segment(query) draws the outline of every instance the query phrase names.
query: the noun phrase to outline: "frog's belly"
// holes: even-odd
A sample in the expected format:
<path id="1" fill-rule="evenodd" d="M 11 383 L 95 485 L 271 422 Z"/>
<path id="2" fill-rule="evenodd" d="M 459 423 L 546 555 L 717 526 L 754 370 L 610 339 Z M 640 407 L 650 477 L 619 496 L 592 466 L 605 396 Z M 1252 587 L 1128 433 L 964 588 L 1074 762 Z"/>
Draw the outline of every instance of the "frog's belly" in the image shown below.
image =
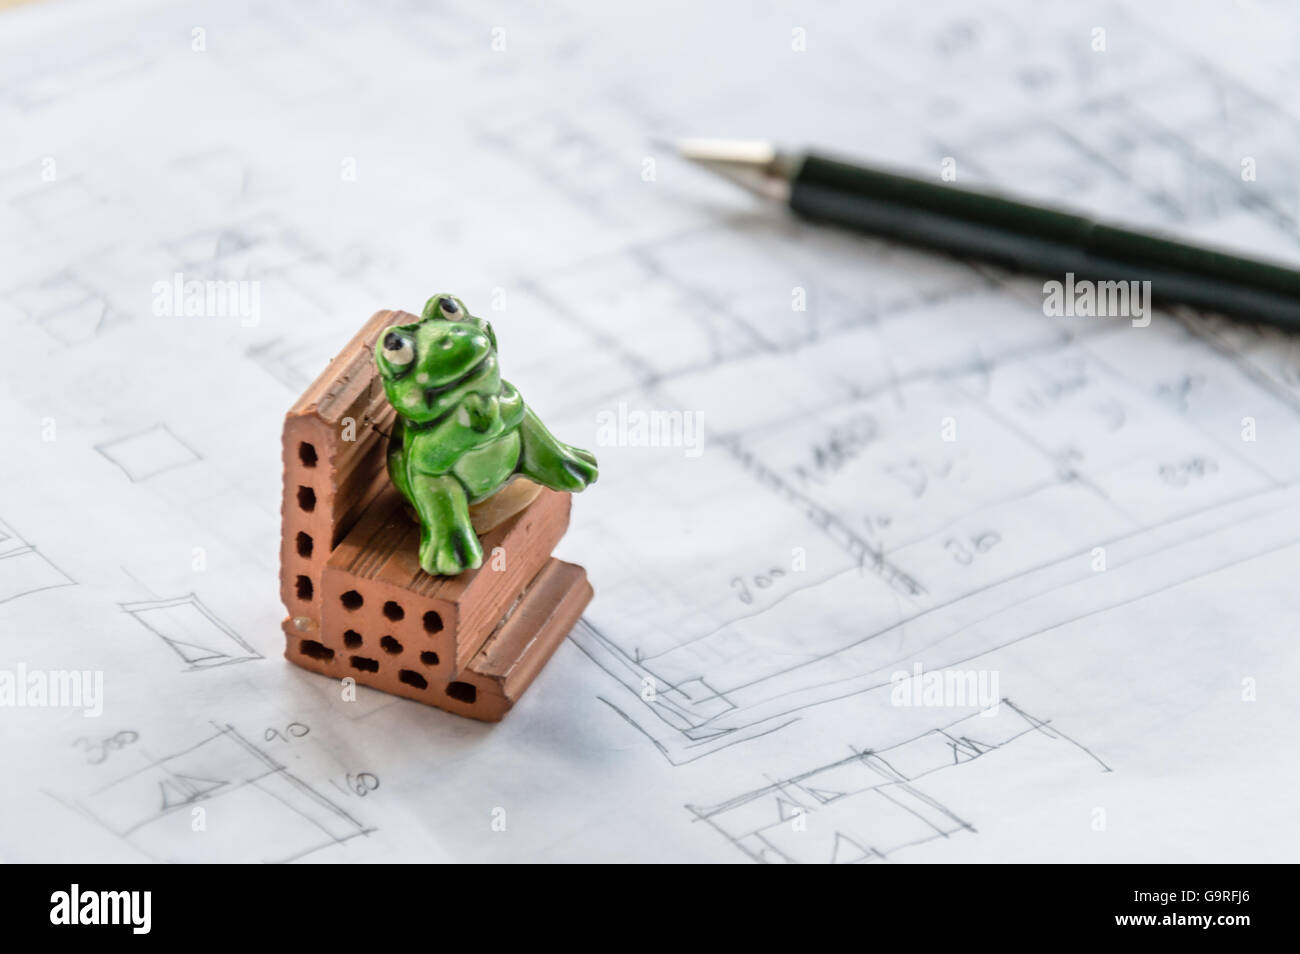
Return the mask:
<path id="1" fill-rule="evenodd" d="M 451 470 L 463 485 L 471 503 L 479 501 L 497 490 L 516 470 L 521 448 L 521 441 L 517 431 L 512 431 L 489 443 L 463 453 Z"/>

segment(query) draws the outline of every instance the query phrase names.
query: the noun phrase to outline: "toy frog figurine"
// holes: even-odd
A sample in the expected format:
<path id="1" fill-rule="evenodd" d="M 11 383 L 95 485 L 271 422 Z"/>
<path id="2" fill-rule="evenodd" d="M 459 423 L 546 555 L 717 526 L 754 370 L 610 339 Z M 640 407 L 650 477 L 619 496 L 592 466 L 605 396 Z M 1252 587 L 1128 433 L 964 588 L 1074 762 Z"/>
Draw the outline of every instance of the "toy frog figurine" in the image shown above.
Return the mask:
<path id="1" fill-rule="evenodd" d="M 386 460 L 391 481 L 414 508 L 421 526 L 419 563 L 428 574 L 454 575 L 480 566 L 484 555 L 471 519 L 470 506 L 487 500 L 520 476 L 557 491 L 578 492 L 598 479 L 595 455 L 558 441 L 525 403 L 515 387 L 500 377 L 495 334 L 487 321 L 470 315 L 461 301 L 450 295 L 435 295 L 427 301 L 419 321 L 390 327 L 381 334 L 374 357 L 388 399 L 397 413 Z"/>

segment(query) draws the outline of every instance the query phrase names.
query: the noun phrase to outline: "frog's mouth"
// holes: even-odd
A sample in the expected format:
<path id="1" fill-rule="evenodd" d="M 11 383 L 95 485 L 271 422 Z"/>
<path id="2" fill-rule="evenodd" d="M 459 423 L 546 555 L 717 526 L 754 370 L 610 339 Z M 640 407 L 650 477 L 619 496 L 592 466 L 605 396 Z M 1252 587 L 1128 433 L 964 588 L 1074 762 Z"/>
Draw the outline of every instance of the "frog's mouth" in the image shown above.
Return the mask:
<path id="1" fill-rule="evenodd" d="M 473 365 L 458 377 L 447 383 L 425 389 L 424 394 L 426 406 L 432 409 L 438 398 L 467 384 L 490 369 L 493 353 L 489 350 Z"/>

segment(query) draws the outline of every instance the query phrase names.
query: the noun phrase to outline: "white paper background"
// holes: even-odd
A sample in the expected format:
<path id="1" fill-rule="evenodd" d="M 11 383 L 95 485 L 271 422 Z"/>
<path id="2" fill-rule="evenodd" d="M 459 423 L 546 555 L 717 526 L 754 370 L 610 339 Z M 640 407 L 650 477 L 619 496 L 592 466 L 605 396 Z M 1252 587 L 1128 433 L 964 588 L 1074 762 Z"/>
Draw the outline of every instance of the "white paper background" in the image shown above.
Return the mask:
<path id="1" fill-rule="evenodd" d="M 554 860 L 733 861 L 1295 860 L 1295 586 L 1300 388 L 1293 339 L 1160 312 L 1145 330 L 1117 321 L 1044 318 L 1039 281 L 800 225 L 664 153 L 652 140 L 682 134 L 768 136 L 937 174 L 950 156 L 963 183 L 983 182 L 1297 261 L 1299 17 L 1287 3 L 1095 5 L 991 4 L 618 4 L 96 4 L 46 2 L 0 14 L 0 669 L 103 671 L 104 715 L 49 708 L 2 709 L 2 860 Z M 380 306 L 413 309 L 446 288 L 495 322 L 507 375 L 559 436 L 600 452 L 602 481 L 579 499 L 560 555 L 585 564 L 598 594 L 584 620 L 505 723 L 488 727 L 367 690 L 344 703 L 335 684 L 283 662 L 277 584 L 282 413 L 361 322 Z M 259 281 L 261 320 L 154 317 L 152 285 L 175 274 Z M 620 404 L 702 414 L 707 442 L 697 459 L 676 448 L 596 447 L 596 415 Z M 996 675 L 1002 708 L 892 706 L 889 676 L 916 664 Z M 906 596 L 854 558 L 852 540 L 866 541 L 925 590 Z M 190 664 L 158 632 L 225 651 L 228 665 Z"/>

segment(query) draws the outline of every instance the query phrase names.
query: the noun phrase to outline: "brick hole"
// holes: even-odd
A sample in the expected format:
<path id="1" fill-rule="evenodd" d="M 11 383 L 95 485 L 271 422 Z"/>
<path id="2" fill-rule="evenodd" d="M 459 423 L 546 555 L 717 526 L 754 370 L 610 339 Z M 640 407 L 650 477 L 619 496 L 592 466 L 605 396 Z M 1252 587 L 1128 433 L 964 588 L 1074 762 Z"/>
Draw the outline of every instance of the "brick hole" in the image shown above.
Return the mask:
<path id="1" fill-rule="evenodd" d="M 425 651 L 420 654 L 421 662 L 425 665 L 431 667 L 437 666 L 439 662 L 439 658 L 437 652 Z"/>
<path id="2" fill-rule="evenodd" d="M 310 658 L 323 661 L 331 661 L 335 654 L 333 650 L 314 640 L 304 639 L 300 641 L 300 650 L 301 654 Z"/>
<path id="3" fill-rule="evenodd" d="M 420 689 L 428 689 L 428 683 L 424 676 L 411 670 L 403 669 L 399 671 L 399 681 Z"/>
<path id="4" fill-rule="evenodd" d="M 403 648 L 400 642 L 390 635 L 387 635 L 381 638 L 380 643 L 385 652 L 394 655 L 401 653 Z"/>
<path id="5" fill-rule="evenodd" d="M 428 611 L 423 616 L 423 621 L 424 629 L 430 634 L 435 634 L 439 632 L 443 629 L 443 623 L 439 614 L 435 611 Z"/>
<path id="6" fill-rule="evenodd" d="M 447 695 L 453 699 L 470 704 L 476 702 L 477 690 L 474 685 L 460 681 L 453 681 L 447 685 L 446 690 Z"/>
<path id="7" fill-rule="evenodd" d="M 349 629 L 344 632 L 343 639 L 345 646 L 350 649 L 354 649 L 359 648 L 362 644 L 362 635 L 354 630 Z"/>
<path id="8" fill-rule="evenodd" d="M 297 497 L 299 508 L 305 512 L 313 512 L 316 504 L 316 496 L 314 490 L 308 486 L 299 486 L 297 493 Z"/>
<path id="9" fill-rule="evenodd" d="M 382 610 L 384 616 L 391 621 L 399 621 L 403 619 L 405 614 L 401 605 L 394 601 L 390 600 L 385 603 Z"/>
<path id="10" fill-rule="evenodd" d="M 297 551 L 300 556 L 304 558 L 310 558 L 313 551 L 313 541 L 310 535 L 305 532 L 300 531 L 297 535 L 296 540 Z"/>
<path id="11" fill-rule="evenodd" d="M 305 601 L 311 600 L 314 589 L 311 579 L 307 576 L 303 575 L 296 576 L 296 592 L 298 599 Z"/>
<path id="12" fill-rule="evenodd" d="M 363 596 L 357 590 L 349 590 L 341 595 L 340 601 L 344 608 L 350 611 L 354 611 L 360 608 L 364 602 Z"/>
<path id="13" fill-rule="evenodd" d="M 350 661 L 353 668 L 361 671 L 370 672 L 378 672 L 379 668 L 379 664 L 377 660 L 365 657 L 353 655 Z"/>
<path id="14" fill-rule="evenodd" d="M 311 443 L 303 441 L 299 443 L 298 453 L 300 461 L 304 467 L 313 468 L 317 465 L 318 457 L 315 447 Z"/>

